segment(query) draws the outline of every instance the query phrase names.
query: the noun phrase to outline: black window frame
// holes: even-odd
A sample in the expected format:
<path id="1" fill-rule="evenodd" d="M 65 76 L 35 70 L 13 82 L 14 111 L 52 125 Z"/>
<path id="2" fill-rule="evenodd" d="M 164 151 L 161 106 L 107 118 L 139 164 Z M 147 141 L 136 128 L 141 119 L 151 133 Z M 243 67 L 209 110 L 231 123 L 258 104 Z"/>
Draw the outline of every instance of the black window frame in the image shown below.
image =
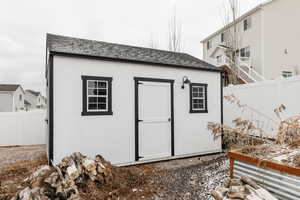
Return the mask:
<path id="1" fill-rule="evenodd" d="M 243 20 L 243 30 L 246 31 L 250 29 L 251 27 L 251 18 L 249 17 Z"/>
<path id="2" fill-rule="evenodd" d="M 291 71 L 284 70 L 283 72 L 282 70 L 282 77 L 284 78 L 288 78 L 293 76 L 293 72 Z"/>
<path id="3" fill-rule="evenodd" d="M 208 84 L 204 83 L 191 83 L 190 86 L 190 113 L 208 113 L 208 107 L 207 92 Z M 193 107 L 193 95 L 192 97 L 193 93 L 192 90 L 194 86 L 200 87 L 199 86 L 205 87 L 204 88 L 204 109 L 202 110 L 194 110 Z"/>
<path id="4" fill-rule="evenodd" d="M 251 47 L 249 46 L 245 47 L 240 49 L 240 57 L 245 58 L 250 58 L 251 56 Z"/>
<path id="5" fill-rule="evenodd" d="M 112 77 L 94 76 L 87 76 L 83 75 L 85 76 L 81 76 L 82 80 L 82 111 L 81 115 L 84 116 L 107 115 L 113 115 L 112 108 L 112 82 L 113 78 Z M 87 86 L 87 82 L 89 81 L 106 81 L 107 83 L 107 111 L 89 111 L 87 108 L 87 91 L 88 93 Z"/>
<path id="6" fill-rule="evenodd" d="M 208 51 L 211 47 L 211 41 L 209 39 L 207 42 L 207 49 Z"/>
<path id="7" fill-rule="evenodd" d="M 220 38 L 221 36 L 221 43 L 225 42 L 225 33 L 223 33 L 225 32 L 221 33 Z"/>

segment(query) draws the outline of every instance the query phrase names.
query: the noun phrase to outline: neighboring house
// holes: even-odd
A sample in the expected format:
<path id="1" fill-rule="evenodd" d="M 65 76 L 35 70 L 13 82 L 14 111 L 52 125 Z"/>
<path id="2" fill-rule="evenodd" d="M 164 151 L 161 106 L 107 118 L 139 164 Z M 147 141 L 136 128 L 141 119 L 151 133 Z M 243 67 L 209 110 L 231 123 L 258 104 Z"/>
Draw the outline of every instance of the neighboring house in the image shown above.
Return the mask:
<path id="1" fill-rule="evenodd" d="M 238 61 L 238 68 L 237 72 L 239 77 L 242 81 L 247 83 L 259 81 L 267 79 L 276 79 L 282 77 L 287 77 L 300 74 L 300 65 L 299 54 L 300 38 L 299 40 L 300 26 L 296 25 L 296 19 L 300 19 L 300 11 L 299 13 L 300 4 L 300 0 L 272 0 L 264 3 L 254 8 L 237 19 L 235 24 L 231 23 L 206 38 L 202 41 L 203 45 L 203 59 L 208 62 L 219 67 L 226 66 L 228 67 L 230 62 L 226 53 L 232 42 L 233 29 L 236 24 L 237 30 L 237 41 L 239 50 L 236 52 L 239 56 Z"/>
<path id="2" fill-rule="evenodd" d="M 45 109 L 46 107 L 46 98 L 42 96 L 40 92 L 38 92 L 31 90 L 26 90 L 25 92 L 26 108 L 31 109 Z"/>
<path id="3" fill-rule="evenodd" d="M 184 53 L 180 53 L 81 39 L 55 35 L 47 34 L 47 71 L 49 126 L 48 154 L 50 162 L 57 163 L 64 157 L 73 152 L 81 152 L 90 156 L 101 154 L 114 164 L 123 165 L 183 157 L 218 152 L 222 151 L 221 139 L 214 140 L 214 138 L 207 129 L 207 122 L 222 123 L 222 91 L 221 70 L 203 61 Z"/>
<path id="4" fill-rule="evenodd" d="M 32 106 L 30 102 L 28 102 L 25 98 L 24 102 L 25 110 L 28 111 L 32 109 Z"/>
<path id="5" fill-rule="evenodd" d="M 18 84 L 0 84 L 0 112 L 13 112 L 20 111 L 24 110 L 24 99 L 25 93 L 22 87 Z"/>

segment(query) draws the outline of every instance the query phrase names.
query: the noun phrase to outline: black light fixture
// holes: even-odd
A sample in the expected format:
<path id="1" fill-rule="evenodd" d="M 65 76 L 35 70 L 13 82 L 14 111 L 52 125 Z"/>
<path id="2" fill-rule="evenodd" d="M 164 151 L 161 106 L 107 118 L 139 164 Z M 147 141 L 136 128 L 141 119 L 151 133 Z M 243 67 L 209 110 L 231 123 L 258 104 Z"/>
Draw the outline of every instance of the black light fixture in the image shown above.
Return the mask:
<path id="1" fill-rule="evenodd" d="M 187 76 L 184 76 L 182 80 L 182 84 L 181 88 L 184 89 L 184 87 L 185 89 L 184 84 L 190 84 L 191 82 L 188 78 Z"/>

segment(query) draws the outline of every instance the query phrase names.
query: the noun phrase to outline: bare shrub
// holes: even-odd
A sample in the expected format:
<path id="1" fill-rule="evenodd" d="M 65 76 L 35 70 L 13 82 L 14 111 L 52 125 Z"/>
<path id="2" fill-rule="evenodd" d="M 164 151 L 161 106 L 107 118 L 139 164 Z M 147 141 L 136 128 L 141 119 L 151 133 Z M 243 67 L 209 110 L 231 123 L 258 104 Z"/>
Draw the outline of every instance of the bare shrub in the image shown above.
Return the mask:
<path id="1" fill-rule="evenodd" d="M 280 115 L 286 110 L 286 106 L 282 104 L 279 107 L 274 109 L 274 112 L 280 121 L 281 121 L 279 125 L 278 132 L 276 138 L 276 143 L 279 144 L 286 144 L 290 146 L 300 146 L 295 144 L 300 144 L 300 115 L 293 116 L 284 120 L 281 120 L 284 118 Z"/>
<path id="2" fill-rule="evenodd" d="M 257 129 L 251 121 L 245 120 L 239 118 L 233 121 L 235 126 L 234 128 L 222 124 L 209 122 L 207 127 L 211 132 L 213 135 L 215 140 L 221 137 L 222 137 L 224 146 L 229 149 L 232 147 L 234 148 L 243 146 L 248 145 L 256 145 L 260 144 L 269 143 L 269 140 L 262 137 L 257 137 L 253 136 L 253 134 Z"/>
<path id="3" fill-rule="evenodd" d="M 233 127 L 216 123 L 209 122 L 207 127 L 213 135 L 215 139 L 222 137 L 224 146 L 227 148 L 235 147 L 234 148 L 243 146 L 248 145 L 269 144 L 273 142 L 269 138 L 271 138 L 271 134 L 267 131 L 262 128 L 261 124 L 265 122 L 255 119 L 255 121 L 247 120 L 240 118 L 236 118 L 238 119 L 233 120 Z M 280 124 L 262 113 L 251 107 L 245 104 L 242 104 L 238 98 L 233 95 L 228 95 L 223 98 L 232 104 L 234 104 L 244 112 L 253 112 L 257 115 L 263 115 L 264 118 L 270 121 L 275 124 Z"/>
<path id="4" fill-rule="evenodd" d="M 253 112 L 257 115 L 262 117 L 265 121 L 272 122 L 278 129 L 276 137 L 272 138 L 270 133 L 261 126 L 264 122 L 256 119 L 252 120 L 246 120 L 239 118 L 233 120 L 233 127 L 228 126 L 216 123 L 209 122 L 207 127 L 211 132 L 215 139 L 222 137 L 224 145 L 228 148 L 235 146 L 266 144 L 274 143 L 282 145 L 284 144 L 292 146 L 300 146 L 300 115 L 297 115 L 284 120 L 283 121 L 282 113 L 286 110 L 286 106 L 282 104 L 278 107 L 273 110 L 276 115 L 279 121 L 272 119 L 263 113 L 245 104 L 242 104 L 238 98 L 233 95 L 228 95 L 223 98 L 232 104 L 234 104 L 244 112 Z"/>
<path id="5" fill-rule="evenodd" d="M 270 137 L 268 131 L 262 128 L 266 126 L 258 126 L 257 119 L 247 120 L 240 118 L 233 120 L 233 127 L 216 123 L 208 123 L 207 127 L 213 135 L 215 139 L 222 137 L 226 148 L 230 149 L 239 149 L 239 152 L 259 159 L 260 161 L 257 165 L 262 165 L 264 160 L 273 160 L 274 157 L 283 156 L 283 159 L 280 160 L 283 164 L 294 167 L 300 168 L 300 115 L 298 115 L 285 119 L 281 116 L 286 109 L 285 105 L 282 104 L 273 110 L 279 121 L 272 119 L 276 128 L 277 132 L 275 137 Z M 255 112 L 259 117 L 260 112 L 249 106 L 240 102 L 240 100 L 233 95 L 225 96 L 224 99 L 238 106 L 244 112 Z M 262 120 L 270 120 L 267 115 L 262 113 Z"/>
<path id="6" fill-rule="evenodd" d="M 298 115 L 299 116 L 294 116 L 282 121 L 280 124 L 276 138 L 276 143 L 279 144 L 285 144 L 292 145 L 296 142 L 300 140 L 300 116 Z"/>

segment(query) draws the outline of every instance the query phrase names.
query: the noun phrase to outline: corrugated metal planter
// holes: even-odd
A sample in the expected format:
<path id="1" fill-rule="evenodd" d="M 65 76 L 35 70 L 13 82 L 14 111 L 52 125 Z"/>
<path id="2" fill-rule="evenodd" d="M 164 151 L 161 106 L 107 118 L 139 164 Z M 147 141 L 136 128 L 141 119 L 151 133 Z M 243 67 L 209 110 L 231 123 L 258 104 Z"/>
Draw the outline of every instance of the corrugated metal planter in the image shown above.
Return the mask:
<path id="1" fill-rule="evenodd" d="M 244 154 L 237 152 L 229 152 L 228 155 L 230 159 L 230 176 L 238 178 L 241 176 L 247 176 L 259 183 L 264 187 L 275 195 L 282 200 L 300 200 L 300 168 L 296 168 L 277 163 L 270 161 L 263 161 L 257 158 L 254 158 Z"/>

